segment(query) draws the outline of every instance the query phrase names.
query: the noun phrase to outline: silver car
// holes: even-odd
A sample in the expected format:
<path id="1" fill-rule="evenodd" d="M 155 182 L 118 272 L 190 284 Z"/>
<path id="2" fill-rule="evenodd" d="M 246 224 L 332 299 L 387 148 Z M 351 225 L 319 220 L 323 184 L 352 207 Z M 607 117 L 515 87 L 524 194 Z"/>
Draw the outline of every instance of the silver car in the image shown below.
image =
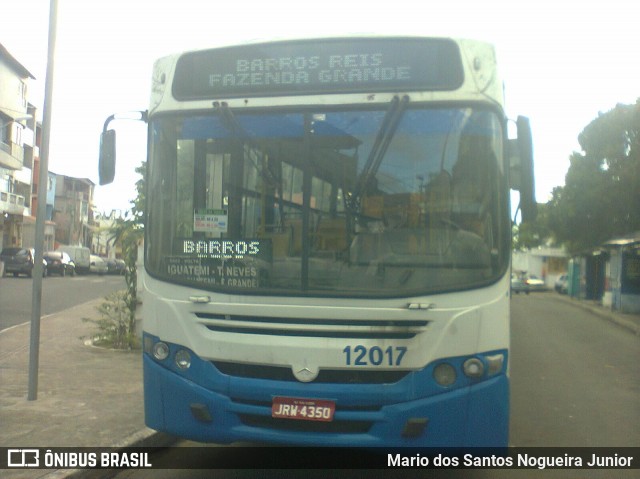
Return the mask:
<path id="1" fill-rule="evenodd" d="M 108 268 L 107 264 L 104 259 L 96 255 L 91 254 L 90 257 L 90 273 L 102 275 L 108 273 Z"/>

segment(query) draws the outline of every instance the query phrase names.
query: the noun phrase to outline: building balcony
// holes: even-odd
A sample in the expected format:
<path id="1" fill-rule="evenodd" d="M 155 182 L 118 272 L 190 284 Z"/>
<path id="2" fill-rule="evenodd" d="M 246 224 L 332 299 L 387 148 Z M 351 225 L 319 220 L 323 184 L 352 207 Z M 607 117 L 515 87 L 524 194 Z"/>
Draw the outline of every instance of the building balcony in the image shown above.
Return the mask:
<path id="1" fill-rule="evenodd" d="M 28 209 L 25 205 L 25 197 L 21 195 L 0 191 L 0 212 L 2 212 L 17 215 L 25 215 Z"/>
<path id="2" fill-rule="evenodd" d="M 23 167 L 24 159 L 24 148 L 16 143 L 6 143 L 0 140 L 0 167 L 2 167 L 14 170 L 19 170 Z"/>

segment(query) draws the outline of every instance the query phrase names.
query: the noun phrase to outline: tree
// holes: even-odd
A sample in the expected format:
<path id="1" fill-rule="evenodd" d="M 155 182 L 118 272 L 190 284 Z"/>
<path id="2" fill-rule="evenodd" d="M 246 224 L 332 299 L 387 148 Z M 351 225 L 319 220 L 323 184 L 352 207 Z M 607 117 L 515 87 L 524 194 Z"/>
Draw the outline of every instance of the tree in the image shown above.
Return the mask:
<path id="1" fill-rule="evenodd" d="M 549 209 L 547 205 L 543 204 L 537 204 L 537 215 L 535 220 L 518 224 L 513 223 L 512 234 L 513 239 L 512 246 L 513 250 L 518 251 L 522 251 L 538 247 L 544 244 L 548 244 L 553 235 L 548 225 L 548 221 Z"/>
<path id="2" fill-rule="evenodd" d="M 144 214 L 146 174 L 146 162 L 143 162 L 135 171 L 142 176 L 136 183 L 137 197 L 131 201 L 132 209 L 126 214 L 125 218 L 118 218 L 111 231 L 112 235 L 112 240 L 121 244 L 125 266 L 125 278 L 127 286 L 127 293 L 126 302 L 130 312 L 132 325 L 135 326 L 135 311 L 137 303 L 137 269 L 138 247 L 144 236 L 144 226 L 145 214 Z"/>
<path id="3" fill-rule="evenodd" d="M 146 169 L 145 161 L 135 170 L 142 176 L 136 183 L 137 197 L 131 201 L 132 209 L 126 213 L 125 218 L 118 218 L 110 231 L 110 240 L 121 245 L 125 267 L 125 279 L 127 286 L 126 290 L 117 292 L 105 298 L 107 300 L 97 309 L 102 317 L 98 320 L 86 320 L 93 322 L 98 326 L 99 332 L 97 336 L 102 343 L 116 349 L 135 349 L 140 345 L 135 331 L 136 321 L 135 313 L 138 301 L 137 294 L 137 269 L 138 247 L 144 236 L 144 214 Z"/>
<path id="4" fill-rule="evenodd" d="M 583 152 L 574 152 L 570 158 L 570 166 L 565 179 L 565 186 L 555 188 L 549 206 L 548 225 L 558 240 L 566 245 L 568 250 L 573 253 L 595 248 L 610 238 L 640 230 L 640 97 L 634 105 L 618 105 L 607 113 L 601 114 L 584 128 L 578 139 Z"/>
<path id="5" fill-rule="evenodd" d="M 144 160 L 141 165 L 135 169 L 135 172 L 141 175 L 139 180 L 135 183 L 137 195 L 135 199 L 131 201 L 132 207 L 131 212 L 137 224 L 141 227 L 143 227 L 145 222 L 146 181 L 146 163 Z"/>

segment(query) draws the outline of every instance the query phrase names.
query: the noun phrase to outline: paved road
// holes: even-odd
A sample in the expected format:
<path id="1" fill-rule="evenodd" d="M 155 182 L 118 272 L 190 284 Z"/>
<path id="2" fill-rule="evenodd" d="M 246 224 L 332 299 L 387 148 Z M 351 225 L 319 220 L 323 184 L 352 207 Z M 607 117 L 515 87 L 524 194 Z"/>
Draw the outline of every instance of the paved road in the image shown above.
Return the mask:
<path id="1" fill-rule="evenodd" d="M 511 415 L 511 444 L 517 446 L 640 446 L 640 353 L 640 338 L 627 330 L 559 299 L 551 293 L 514 296 L 512 303 L 512 334 L 511 357 L 512 396 Z M 525 470 L 486 470 L 442 471 L 391 470 L 361 471 L 238 471 L 218 470 L 215 477 L 302 477 L 306 479 L 334 476 L 372 478 L 405 477 L 535 478 L 581 478 L 638 477 L 638 470 Z M 207 477 L 211 471 L 181 470 L 125 471 L 117 475 L 118 479 L 133 478 Z M 203 447 L 197 461 L 198 467 L 216 468 L 211 448 Z M 178 464 L 176 449 L 172 448 L 153 458 L 157 463 Z M 202 445 L 182 440 L 177 446 L 194 448 Z"/>
<path id="2" fill-rule="evenodd" d="M 553 293 L 515 296 L 512 301 L 511 367 L 512 389 L 511 442 L 517 446 L 640 446 L 640 369 L 640 338 L 627 330 L 555 298 Z"/>
<path id="3" fill-rule="evenodd" d="M 103 275 L 76 275 L 72 277 L 49 276 L 43 279 L 41 316 L 45 316 L 60 311 L 96 298 L 103 297 L 114 291 L 127 288 L 123 276 Z M 32 290 L 33 280 L 24 276 L 15 277 L 9 276 L 0 279 L 0 330 L 19 324 L 30 321 L 32 312 Z"/>

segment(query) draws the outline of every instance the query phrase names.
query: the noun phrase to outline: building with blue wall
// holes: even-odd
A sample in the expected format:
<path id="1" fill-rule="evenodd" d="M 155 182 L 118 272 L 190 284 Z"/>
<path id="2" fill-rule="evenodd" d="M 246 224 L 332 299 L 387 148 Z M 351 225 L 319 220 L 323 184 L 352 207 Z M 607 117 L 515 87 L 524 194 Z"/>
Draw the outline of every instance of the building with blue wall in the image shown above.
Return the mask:
<path id="1" fill-rule="evenodd" d="M 603 304 L 621 312 L 630 313 L 640 313 L 640 231 L 609 240 L 603 246 L 608 252 L 609 259 L 606 265 Z"/>

